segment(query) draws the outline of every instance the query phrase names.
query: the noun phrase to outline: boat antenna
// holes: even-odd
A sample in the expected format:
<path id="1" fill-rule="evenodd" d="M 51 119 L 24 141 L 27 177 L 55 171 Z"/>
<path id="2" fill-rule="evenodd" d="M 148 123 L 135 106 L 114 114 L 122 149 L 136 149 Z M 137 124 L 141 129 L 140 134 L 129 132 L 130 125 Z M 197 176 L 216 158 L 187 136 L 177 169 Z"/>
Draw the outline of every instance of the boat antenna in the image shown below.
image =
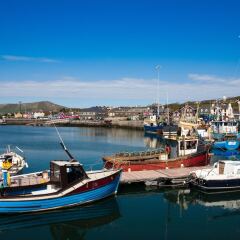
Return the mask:
<path id="1" fill-rule="evenodd" d="M 64 143 L 64 142 L 55 124 L 54 125 L 54 126 L 58 135 L 59 138 L 61 142 L 60 143 L 60 144 L 70 159 L 70 162 L 77 161 L 75 159 L 69 151 Z"/>

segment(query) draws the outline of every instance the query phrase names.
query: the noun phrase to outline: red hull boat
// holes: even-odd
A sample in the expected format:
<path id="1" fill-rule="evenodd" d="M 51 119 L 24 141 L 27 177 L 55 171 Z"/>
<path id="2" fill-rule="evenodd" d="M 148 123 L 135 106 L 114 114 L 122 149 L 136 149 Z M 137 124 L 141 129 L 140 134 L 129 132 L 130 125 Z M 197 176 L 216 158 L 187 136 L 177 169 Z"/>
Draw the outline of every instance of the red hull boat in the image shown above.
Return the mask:
<path id="1" fill-rule="evenodd" d="M 160 152 L 157 151 L 152 153 L 148 151 L 145 155 L 141 152 L 142 153 L 135 153 L 123 154 L 118 154 L 111 156 L 106 156 L 102 158 L 105 163 L 105 167 L 109 169 L 114 168 L 120 168 L 124 171 L 132 171 L 155 170 L 173 168 L 187 167 L 200 166 L 204 166 L 209 164 L 210 158 L 208 151 L 209 147 L 204 145 L 199 148 L 198 139 L 186 138 L 180 138 L 177 140 L 177 146 L 179 146 L 175 149 L 177 157 L 173 158 L 169 158 L 172 149 L 169 146 L 164 150 Z"/>

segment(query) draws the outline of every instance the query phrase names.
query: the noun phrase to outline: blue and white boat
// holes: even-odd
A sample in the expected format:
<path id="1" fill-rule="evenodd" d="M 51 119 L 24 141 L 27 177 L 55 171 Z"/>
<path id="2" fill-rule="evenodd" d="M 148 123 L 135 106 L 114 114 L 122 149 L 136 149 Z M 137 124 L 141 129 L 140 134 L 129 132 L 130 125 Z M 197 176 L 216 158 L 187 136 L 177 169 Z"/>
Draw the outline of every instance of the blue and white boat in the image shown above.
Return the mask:
<path id="1" fill-rule="evenodd" d="M 211 123 L 212 135 L 214 139 L 219 139 L 223 138 L 226 134 L 238 135 L 238 122 L 236 121 L 212 121 Z"/>
<path id="2" fill-rule="evenodd" d="M 215 140 L 215 141 L 212 147 L 224 150 L 235 150 L 239 148 L 240 144 L 240 135 L 238 132 L 238 123 L 235 121 L 213 121 L 211 124 L 212 132 L 212 136 Z"/>
<path id="3" fill-rule="evenodd" d="M 146 133 L 150 133 L 154 134 L 161 133 L 163 129 L 163 124 L 159 122 L 156 115 L 151 115 L 153 116 L 150 116 L 144 120 L 144 130 Z"/>
<path id="4" fill-rule="evenodd" d="M 107 170 L 105 169 L 98 171 L 85 172 L 81 164 L 75 160 L 65 161 L 67 160 L 55 160 L 50 162 L 50 177 L 45 172 L 41 173 L 21 175 L 10 178 L 3 174 L 3 181 L 1 186 L 0 209 L 0 213 L 21 213 L 43 211 L 69 207 L 90 203 L 107 197 L 117 193 L 121 172 L 121 170 Z"/>
<path id="5" fill-rule="evenodd" d="M 225 136 L 222 141 L 218 141 L 214 142 L 213 147 L 215 148 L 227 150 L 236 150 L 238 149 L 240 145 L 240 140 L 235 137 L 229 138 L 226 136 Z"/>

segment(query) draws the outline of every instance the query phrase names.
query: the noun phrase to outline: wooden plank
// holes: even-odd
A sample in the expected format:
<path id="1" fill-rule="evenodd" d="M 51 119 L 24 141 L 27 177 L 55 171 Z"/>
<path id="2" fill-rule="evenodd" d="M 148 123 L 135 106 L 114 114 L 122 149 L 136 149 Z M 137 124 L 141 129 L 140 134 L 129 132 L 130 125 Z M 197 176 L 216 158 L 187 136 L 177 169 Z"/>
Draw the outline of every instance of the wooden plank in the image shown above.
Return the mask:
<path id="1" fill-rule="evenodd" d="M 163 178 L 168 179 L 166 178 L 172 179 L 188 177 L 191 171 L 193 171 L 201 169 L 209 168 L 209 166 L 205 166 L 203 167 L 199 167 L 179 168 L 171 169 L 153 170 L 137 171 L 127 172 L 123 172 L 121 178 L 120 183 L 127 183 L 142 182 L 154 180 L 159 178 Z"/>

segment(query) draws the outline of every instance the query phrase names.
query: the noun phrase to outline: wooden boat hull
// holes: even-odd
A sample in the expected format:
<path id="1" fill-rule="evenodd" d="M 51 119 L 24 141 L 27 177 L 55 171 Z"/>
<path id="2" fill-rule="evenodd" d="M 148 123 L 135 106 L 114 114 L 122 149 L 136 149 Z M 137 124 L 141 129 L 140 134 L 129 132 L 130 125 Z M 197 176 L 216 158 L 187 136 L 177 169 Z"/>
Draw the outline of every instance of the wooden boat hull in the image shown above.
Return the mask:
<path id="1" fill-rule="evenodd" d="M 93 181 L 87 181 L 83 184 L 80 182 L 59 192 L 53 194 L 39 195 L 22 196 L 18 197 L 10 196 L 4 196 L 0 198 L 0 213 L 19 213 L 28 212 L 45 211 L 55 209 L 70 207 L 78 205 L 81 205 L 96 201 L 117 193 L 118 186 L 120 181 L 121 171 L 113 171 L 112 174 L 97 180 Z"/>
<path id="2" fill-rule="evenodd" d="M 146 161 L 117 161 L 113 160 L 107 161 L 105 163 L 105 167 L 109 169 L 113 168 L 122 169 L 124 170 L 122 171 L 135 171 L 152 170 L 156 170 L 170 168 L 190 167 L 197 166 L 204 166 L 208 164 L 209 164 L 209 159 L 210 159 L 208 154 L 206 150 L 202 152 L 194 154 L 167 160 L 158 160 L 158 159 Z"/>

